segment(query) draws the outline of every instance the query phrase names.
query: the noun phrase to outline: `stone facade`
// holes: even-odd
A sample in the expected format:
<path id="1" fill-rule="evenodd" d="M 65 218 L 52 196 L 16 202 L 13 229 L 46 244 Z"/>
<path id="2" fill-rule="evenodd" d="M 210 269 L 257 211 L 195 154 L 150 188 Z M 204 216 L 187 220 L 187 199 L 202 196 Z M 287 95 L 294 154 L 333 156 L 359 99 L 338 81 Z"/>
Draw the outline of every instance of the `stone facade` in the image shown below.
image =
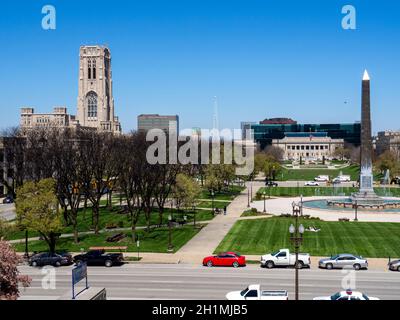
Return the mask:
<path id="1" fill-rule="evenodd" d="M 81 46 L 80 51 L 79 82 L 77 108 L 77 119 L 80 125 L 84 127 L 91 127 L 106 131 L 117 132 L 121 132 L 121 127 L 117 117 L 114 114 L 114 103 L 112 83 L 111 56 L 109 48 L 100 46 Z"/>
<path id="2" fill-rule="evenodd" d="M 89 128 L 116 133 L 121 133 L 121 126 L 117 118 L 114 114 L 114 101 L 112 87 L 111 54 L 108 47 L 98 46 L 81 46 L 80 51 L 79 76 L 77 111 L 76 117 L 67 113 L 67 108 L 63 107 L 54 107 L 53 113 L 45 113 L 35 114 L 34 108 L 28 107 L 21 108 L 20 125 L 22 129 L 29 129 L 37 127 L 79 127 Z"/>
<path id="3" fill-rule="evenodd" d="M 25 107 L 21 108 L 20 123 L 20 127 L 23 128 L 28 129 L 40 127 L 75 127 L 79 125 L 74 116 L 67 113 L 67 107 L 54 107 L 53 112 L 51 113 L 35 113 L 33 108 Z"/>
<path id="4" fill-rule="evenodd" d="M 328 159 L 333 157 L 336 149 L 344 146 L 344 139 L 333 139 L 325 133 L 315 133 L 310 135 L 309 133 L 299 133 L 297 134 L 288 134 L 282 139 L 273 140 L 272 146 L 282 149 L 283 153 L 283 160 L 288 161 L 299 161 L 300 159 L 307 161 L 321 161 L 323 158 Z"/>
<path id="5" fill-rule="evenodd" d="M 400 160 L 400 131 L 381 131 L 383 132 L 378 132 L 378 134 L 375 141 L 377 154 L 380 155 L 386 151 L 390 151 L 397 155 L 397 156 Z"/>

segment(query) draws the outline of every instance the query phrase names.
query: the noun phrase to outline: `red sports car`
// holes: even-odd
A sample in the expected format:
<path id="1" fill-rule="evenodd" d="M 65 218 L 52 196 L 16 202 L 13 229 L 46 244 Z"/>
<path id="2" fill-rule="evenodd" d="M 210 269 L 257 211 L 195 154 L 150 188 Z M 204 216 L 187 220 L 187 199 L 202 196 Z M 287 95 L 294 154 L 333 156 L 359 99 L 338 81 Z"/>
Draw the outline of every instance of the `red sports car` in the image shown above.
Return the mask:
<path id="1" fill-rule="evenodd" d="M 226 252 L 213 256 L 209 256 L 204 258 L 203 261 L 203 265 L 206 266 L 210 267 L 215 266 L 234 266 L 232 267 L 246 266 L 246 263 L 245 256 L 241 256 L 241 255 L 235 252 Z"/>

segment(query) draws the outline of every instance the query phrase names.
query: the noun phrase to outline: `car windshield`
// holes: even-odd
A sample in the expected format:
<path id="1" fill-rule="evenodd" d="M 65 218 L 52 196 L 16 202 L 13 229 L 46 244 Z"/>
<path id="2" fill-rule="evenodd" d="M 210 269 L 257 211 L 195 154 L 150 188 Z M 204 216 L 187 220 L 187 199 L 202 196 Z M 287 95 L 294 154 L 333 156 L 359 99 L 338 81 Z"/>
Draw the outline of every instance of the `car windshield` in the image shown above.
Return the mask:
<path id="1" fill-rule="evenodd" d="M 276 251 L 271 254 L 273 256 L 277 255 L 280 251 Z"/>
<path id="2" fill-rule="evenodd" d="M 366 295 L 364 294 L 362 295 L 365 300 L 369 300 L 369 297 Z"/>
<path id="3" fill-rule="evenodd" d="M 330 297 L 332 301 L 333 300 L 338 300 L 336 299 L 340 298 L 341 295 L 339 291 L 338 293 L 336 293 Z"/>
<path id="4" fill-rule="evenodd" d="M 331 257 L 332 260 L 336 260 L 339 256 L 340 255 L 336 255 Z"/>
<path id="5" fill-rule="evenodd" d="M 247 293 L 249 289 L 247 288 L 245 289 L 239 293 L 241 294 L 239 295 L 243 296 Z"/>

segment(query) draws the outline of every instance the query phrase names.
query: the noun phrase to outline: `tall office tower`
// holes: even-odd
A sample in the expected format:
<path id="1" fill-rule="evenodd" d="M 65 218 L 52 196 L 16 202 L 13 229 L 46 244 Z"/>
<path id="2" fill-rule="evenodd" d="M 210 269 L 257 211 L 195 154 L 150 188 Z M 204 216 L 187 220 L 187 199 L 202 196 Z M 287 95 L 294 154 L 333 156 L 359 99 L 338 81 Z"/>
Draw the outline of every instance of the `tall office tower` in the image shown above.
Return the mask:
<path id="1" fill-rule="evenodd" d="M 90 127 L 105 131 L 117 133 L 121 133 L 121 127 L 117 117 L 114 114 L 114 104 L 112 84 L 111 57 L 110 50 L 106 47 L 95 45 L 97 46 L 80 46 L 79 89 L 77 107 L 77 119 L 82 127 Z"/>

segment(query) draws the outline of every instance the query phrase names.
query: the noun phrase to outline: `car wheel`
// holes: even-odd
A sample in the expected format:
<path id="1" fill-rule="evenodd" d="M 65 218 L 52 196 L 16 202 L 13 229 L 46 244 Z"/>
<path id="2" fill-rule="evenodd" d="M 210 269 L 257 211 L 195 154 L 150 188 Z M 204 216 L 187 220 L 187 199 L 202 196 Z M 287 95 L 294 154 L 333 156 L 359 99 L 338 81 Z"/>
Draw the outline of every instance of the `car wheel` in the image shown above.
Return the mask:
<path id="1" fill-rule="evenodd" d="M 398 268 L 397 266 L 397 271 L 400 272 L 400 265 Z"/>
<path id="2" fill-rule="evenodd" d="M 37 267 L 38 265 L 36 261 L 33 261 L 31 264 L 32 267 Z"/>
<path id="3" fill-rule="evenodd" d="M 113 264 L 111 260 L 106 260 L 105 262 L 105 266 L 108 267 L 112 267 Z"/>
<path id="4" fill-rule="evenodd" d="M 333 269 L 333 265 L 330 263 L 326 265 L 326 269 L 330 270 Z"/>
<path id="5" fill-rule="evenodd" d="M 266 267 L 269 269 L 275 268 L 274 267 L 274 262 L 273 261 L 269 261 L 266 263 Z"/>
<path id="6" fill-rule="evenodd" d="M 208 261 L 207 263 L 207 267 L 212 267 L 213 265 L 212 261 Z"/>
<path id="7" fill-rule="evenodd" d="M 353 266 L 354 270 L 360 270 L 361 269 L 361 265 L 359 264 L 354 264 Z"/>
<path id="8" fill-rule="evenodd" d="M 298 261 L 297 263 L 297 267 L 296 265 L 297 269 L 301 269 L 305 266 L 304 265 L 302 261 Z"/>
<path id="9" fill-rule="evenodd" d="M 233 263 L 233 267 L 235 268 L 239 267 L 239 263 L 236 261 L 234 262 Z"/>

